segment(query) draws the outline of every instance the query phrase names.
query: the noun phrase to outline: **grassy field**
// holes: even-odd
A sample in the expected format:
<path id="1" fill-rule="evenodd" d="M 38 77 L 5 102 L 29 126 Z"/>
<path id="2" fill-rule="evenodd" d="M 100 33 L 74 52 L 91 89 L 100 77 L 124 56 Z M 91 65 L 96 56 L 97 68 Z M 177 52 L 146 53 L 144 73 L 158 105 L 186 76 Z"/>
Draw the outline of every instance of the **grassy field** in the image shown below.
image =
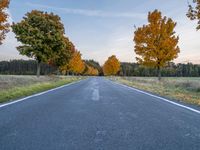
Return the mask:
<path id="1" fill-rule="evenodd" d="M 60 86 L 64 85 L 71 82 L 80 80 L 84 78 L 85 77 L 80 77 L 56 76 L 42 76 L 39 78 L 38 78 L 35 76 L 20 76 L 4 75 L 0 75 L 0 103 L 16 99 L 30 95 L 47 90 Z"/>
<path id="2" fill-rule="evenodd" d="M 187 78 L 172 77 L 162 78 L 162 80 L 160 82 L 156 79 L 158 78 L 150 77 L 111 77 L 111 80 L 117 81 L 117 82 L 121 83 L 140 89 L 147 91 L 163 96 L 168 97 L 168 98 L 184 102 L 190 104 L 194 104 L 200 106 L 200 78 L 191 78 L 193 77 Z"/>

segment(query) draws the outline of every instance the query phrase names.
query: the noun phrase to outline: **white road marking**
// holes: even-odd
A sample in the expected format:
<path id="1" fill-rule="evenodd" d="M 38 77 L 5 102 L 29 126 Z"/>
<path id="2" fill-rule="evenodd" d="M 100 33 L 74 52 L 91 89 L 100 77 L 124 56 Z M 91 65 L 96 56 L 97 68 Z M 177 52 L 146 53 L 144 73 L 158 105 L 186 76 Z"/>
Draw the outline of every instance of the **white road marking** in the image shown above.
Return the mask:
<path id="1" fill-rule="evenodd" d="M 70 83 L 56 88 L 52 89 L 39 93 L 29 96 L 25 97 L 21 99 L 16 100 L 3 104 L 0 105 L 0 108 L 13 104 L 26 100 L 30 98 L 36 97 L 50 92 L 63 88 L 69 86 L 80 82 L 84 80 L 80 80 L 80 81 Z"/>
<path id="2" fill-rule="evenodd" d="M 125 87 L 131 89 L 140 93 L 145 94 L 150 96 L 164 101 L 172 104 L 186 109 L 197 113 L 200 114 L 200 111 L 190 107 L 177 103 L 169 100 L 165 98 L 154 95 L 141 90 L 137 89 L 133 87 L 128 86 L 123 84 L 117 83 L 112 81 L 112 83 Z"/>
<path id="3" fill-rule="evenodd" d="M 92 98 L 92 100 L 97 101 L 99 101 L 99 89 L 93 89 Z"/>

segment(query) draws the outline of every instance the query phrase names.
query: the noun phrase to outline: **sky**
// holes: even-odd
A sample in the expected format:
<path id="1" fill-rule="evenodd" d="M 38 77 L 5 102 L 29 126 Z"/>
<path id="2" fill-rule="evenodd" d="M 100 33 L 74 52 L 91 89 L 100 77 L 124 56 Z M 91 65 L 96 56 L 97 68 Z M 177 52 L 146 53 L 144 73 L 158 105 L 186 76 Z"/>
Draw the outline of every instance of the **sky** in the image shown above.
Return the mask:
<path id="1" fill-rule="evenodd" d="M 93 59 L 103 64 L 106 59 L 112 55 L 116 55 L 119 60 L 123 62 L 135 62 L 134 44 L 133 40 L 134 32 L 134 26 L 139 27 L 147 23 L 147 18 L 148 12 L 157 9 L 161 11 L 163 15 L 171 18 L 178 23 L 175 30 L 180 39 L 179 42 L 180 52 L 179 57 L 174 61 L 177 63 L 188 63 L 186 62 L 200 63 L 200 31 L 196 31 L 196 21 L 190 21 L 186 16 L 188 0 L 114 0 L 11 0 L 11 3 L 8 12 L 10 16 L 9 22 L 19 22 L 27 12 L 29 12 L 34 9 L 50 12 L 52 12 L 60 16 L 65 28 L 65 33 L 70 39 L 81 53 L 84 59 Z M 21 44 L 15 39 L 15 34 L 11 31 L 2 45 L 0 45 L 0 60 L 21 59 L 28 59 L 24 56 L 20 56 L 15 48 Z"/>

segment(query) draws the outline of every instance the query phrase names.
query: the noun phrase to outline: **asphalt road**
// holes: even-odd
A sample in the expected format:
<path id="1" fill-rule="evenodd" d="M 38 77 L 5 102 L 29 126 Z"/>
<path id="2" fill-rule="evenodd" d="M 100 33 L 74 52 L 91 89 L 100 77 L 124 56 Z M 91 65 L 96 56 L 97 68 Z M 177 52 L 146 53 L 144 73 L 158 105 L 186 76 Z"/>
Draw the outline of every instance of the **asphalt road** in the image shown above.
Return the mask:
<path id="1" fill-rule="evenodd" d="M 200 114 L 172 104 L 162 100 L 114 83 L 102 78 L 91 78 L 69 86 L 53 91 L 10 105 L 4 107 L 0 107 L 0 150 L 200 150 Z"/>

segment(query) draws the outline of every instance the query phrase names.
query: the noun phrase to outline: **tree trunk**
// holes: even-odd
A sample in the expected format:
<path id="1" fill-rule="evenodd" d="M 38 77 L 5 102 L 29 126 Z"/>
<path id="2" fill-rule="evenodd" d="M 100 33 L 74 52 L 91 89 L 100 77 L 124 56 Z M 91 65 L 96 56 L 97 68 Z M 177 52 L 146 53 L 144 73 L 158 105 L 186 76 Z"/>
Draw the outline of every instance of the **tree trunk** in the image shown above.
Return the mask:
<path id="1" fill-rule="evenodd" d="M 41 64 L 41 62 L 39 61 L 37 61 L 37 75 L 38 79 L 40 76 Z"/>
<path id="2" fill-rule="evenodd" d="M 160 67 L 157 68 L 158 79 L 160 82 L 161 78 L 161 71 Z"/>

